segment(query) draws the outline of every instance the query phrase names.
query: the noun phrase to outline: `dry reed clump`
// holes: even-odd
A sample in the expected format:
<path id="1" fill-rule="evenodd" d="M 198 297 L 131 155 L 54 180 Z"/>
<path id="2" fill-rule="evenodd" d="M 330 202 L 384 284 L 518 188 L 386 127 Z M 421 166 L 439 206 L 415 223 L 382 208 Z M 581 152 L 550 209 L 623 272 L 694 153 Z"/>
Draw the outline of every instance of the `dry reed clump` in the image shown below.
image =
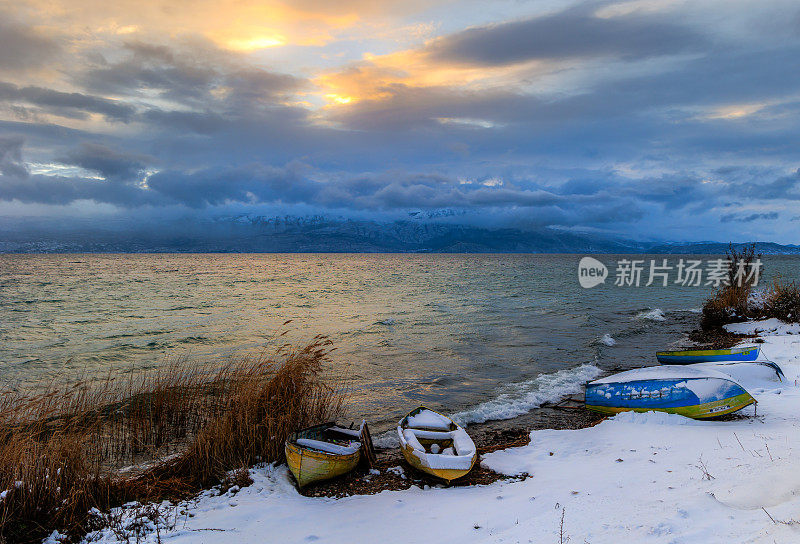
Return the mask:
<path id="1" fill-rule="evenodd" d="M 754 286 L 753 279 L 738 277 L 742 270 L 749 271 L 753 263 L 762 256 L 755 253 L 755 243 L 738 250 L 730 243 L 726 258 L 728 263 L 726 279 L 715 294 L 705 302 L 702 310 L 701 329 L 706 332 L 720 329 L 723 325 L 747 319 L 752 313 L 750 302 Z"/>
<path id="2" fill-rule="evenodd" d="M 256 361 L 238 369 L 235 383 L 229 381 L 232 390 L 222 397 L 218 416 L 204 424 L 186 449 L 179 455 L 146 471 L 139 480 L 146 485 L 169 478 L 177 478 L 195 487 L 202 487 L 218 481 L 230 469 L 249 466 L 260 461 L 275 461 L 284 459 L 284 443 L 289 434 L 301 428 L 330 419 L 341 413 L 343 402 L 341 390 L 326 386 L 316 379 L 323 361 L 327 356 L 327 341 L 320 341 L 288 353 L 280 369 L 268 381 L 262 378 L 270 369 L 270 364 Z"/>
<path id="3" fill-rule="evenodd" d="M 179 497 L 224 480 L 228 471 L 259 463 L 283 460 L 283 444 L 289 432 L 336 417 L 343 410 L 343 391 L 325 383 L 320 375 L 331 350 L 329 340 L 319 336 L 306 346 L 295 350 L 284 345 L 273 357 L 260 356 L 234 358 L 212 371 L 204 371 L 187 360 L 174 362 L 154 371 L 112 379 L 85 381 L 71 388 L 53 383 L 40 395 L 6 394 L 0 398 L 0 542 L 35 542 L 55 529 L 75 537 L 84 533 L 92 522 L 88 511 L 94 507 L 102 511 L 131 500 L 148 501 Z M 119 473 L 120 466 L 147 463 L 146 468 Z"/>
<path id="4" fill-rule="evenodd" d="M 760 312 L 760 317 L 769 318 L 776 318 L 785 322 L 800 322 L 800 285 L 794 282 L 783 283 L 780 278 L 776 278 L 773 285 L 766 291 Z"/>
<path id="5" fill-rule="evenodd" d="M 705 302 L 702 313 L 701 328 L 705 338 L 711 333 L 719 332 L 725 324 L 753 319 L 776 318 L 785 322 L 800 322 L 800 285 L 794 282 L 783 282 L 780 277 L 775 279 L 773 285 L 762 292 L 756 293 L 758 301 L 753 299 L 754 287 L 753 282 L 736 276 L 742 272 L 737 263 L 744 263 L 744 269 L 749 270 L 751 265 L 762 256 L 755 253 L 755 243 L 738 251 L 731 245 L 727 254 L 728 266 L 726 281 L 713 296 Z"/>

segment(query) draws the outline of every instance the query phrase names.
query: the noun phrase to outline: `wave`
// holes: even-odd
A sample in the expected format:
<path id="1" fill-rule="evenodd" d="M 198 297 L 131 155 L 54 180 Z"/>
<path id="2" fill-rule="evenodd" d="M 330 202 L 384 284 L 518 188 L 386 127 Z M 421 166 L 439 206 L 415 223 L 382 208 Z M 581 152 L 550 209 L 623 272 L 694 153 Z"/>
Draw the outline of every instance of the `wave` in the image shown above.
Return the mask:
<path id="1" fill-rule="evenodd" d="M 375 323 L 377 324 L 387 326 L 391 326 L 396 324 L 396 320 L 392 318 L 387 318 L 385 319 L 379 320 Z"/>
<path id="2" fill-rule="evenodd" d="M 654 321 L 665 321 L 666 317 L 663 310 L 659 308 L 656 308 L 651 310 L 642 312 L 636 315 L 636 319 L 646 319 Z"/>
<path id="3" fill-rule="evenodd" d="M 616 345 L 616 339 L 612 338 L 610 334 L 605 334 L 600 338 L 599 342 L 607 346 L 612 346 Z"/>
<path id="4" fill-rule="evenodd" d="M 491 420 L 501 420 L 510 419 L 522 415 L 547 402 L 554 402 L 570 394 L 581 393 L 584 383 L 598 376 L 602 372 L 596 365 L 587 363 L 575 368 L 565 369 L 549 374 L 543 374 L 533 379 L 505 386 L 498 396 L 471 409 L 460 412 L 452 416 L 454 420 L 462 424 L 481 423 Z"/>

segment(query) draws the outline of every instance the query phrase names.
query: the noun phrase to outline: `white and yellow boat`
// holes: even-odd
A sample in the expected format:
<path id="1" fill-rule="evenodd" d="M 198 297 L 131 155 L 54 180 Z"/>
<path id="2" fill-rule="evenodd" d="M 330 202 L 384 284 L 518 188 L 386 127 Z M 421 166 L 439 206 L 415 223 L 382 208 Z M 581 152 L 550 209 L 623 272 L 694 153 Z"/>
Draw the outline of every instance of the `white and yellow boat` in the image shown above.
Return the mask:
<path id="1" fill-rule="evenodd" d="M 333 478 L 350 472 L 356 467 L 360 459 L 362 446 L 361 437 L 366 427 L 363 423 L 361 429 L 347 429 L 331 422 L 304 429 L 290 435 L 285 444 L 285 452 L 287 463 L 300 488 L 312 482 Z"/>
<path id="2" fill-rule="evenodd" d="M 418 407 L 400 420 L 397 428 L 402 452 L 408 463 L 419 470 L 450 482 L 469 473 L 477 459 L 477 450 L 475 444 L 464 429 L 446 416 L 424 407 Z"/>

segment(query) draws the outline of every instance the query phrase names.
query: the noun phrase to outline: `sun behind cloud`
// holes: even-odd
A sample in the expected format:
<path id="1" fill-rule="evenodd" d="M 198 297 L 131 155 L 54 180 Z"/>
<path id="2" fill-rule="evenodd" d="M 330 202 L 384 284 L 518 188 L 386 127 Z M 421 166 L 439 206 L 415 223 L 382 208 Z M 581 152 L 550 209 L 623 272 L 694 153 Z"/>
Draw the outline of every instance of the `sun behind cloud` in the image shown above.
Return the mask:
<path id="1" fill-rule="evenodd" d="M 232 38 L 223 44 L 229 49 L 237 51 L 248 52 L 287 44 L 286 38 L 280 35 L 272 34 L 270 35 L 265 35 L 248 38 Z"/>

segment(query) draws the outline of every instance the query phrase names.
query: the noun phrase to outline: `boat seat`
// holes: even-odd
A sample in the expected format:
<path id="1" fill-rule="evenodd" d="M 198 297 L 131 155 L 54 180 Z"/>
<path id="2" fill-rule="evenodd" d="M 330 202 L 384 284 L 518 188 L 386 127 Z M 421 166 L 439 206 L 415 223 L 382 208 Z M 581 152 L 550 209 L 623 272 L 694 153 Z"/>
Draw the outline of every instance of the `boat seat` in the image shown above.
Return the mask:
<path id="1" fill-rule="evenodd" d="M 428 410 L 423 410 L 415 414 L 406 417 L 406 423 L 411 428 L 418 428 L 427 429 L 433 431 L 444 431 L 444 432 L 452 430 L 452 421 L 438 413 Z"/>
<path id="2" fill-rule="evenodd" d="M 403 429 L 403 436 L 408 444 L 414 449 L 421 452 L 425 453 L 425 449 L 419 441 L 413 431 L 413 429 Z"/>
<path id="3" fill-rule="evenodd" d="M 433 431 L 420 429 L 410 428 L 405 429 L 412 432 L 417 438 L 435 440 L 446 440 L 452 438 L 452 431 Z"/>
<path id="4" fill-rule="evenodd" d="M 361 429 L 350 429 L 337 426 L 332 426 L 327 430 L 336 432 L 350 436 L 360 438 L 361 433 Z"/>
<path id="5" fill-rule="evenodd" d="M 457 429 L 451 433 L 453 440 L 453 444 L 456 451 L 457 455 L 461 456 L 468 455 L 472 456 L 475 452 L 475 447 L 474 443 L 464 429 Z"/>
<path id="6" fill-rule="evenodd" d="M 301 446 L 337 455 L 348 455 L 354 453 L 360 449 L 360 442 L 350 442 L 349 446 L 344 446 L 323 441 L 303 438 L 297 438 L 296 443 Z"/>
<path id="7" fill-rule="evenodd" d="M 457 429 L 449 432 L 433 431 L 419 429 L 407 428 L 403 430 L 403 436 L 411 447 L 421 452 L 426 451 L 418 439 L 441 440 L 452 440 L 455 454 L 459 456 L 468 455 L 472 456 L 475 452 L 474 444 L 464 429 Z"/>

